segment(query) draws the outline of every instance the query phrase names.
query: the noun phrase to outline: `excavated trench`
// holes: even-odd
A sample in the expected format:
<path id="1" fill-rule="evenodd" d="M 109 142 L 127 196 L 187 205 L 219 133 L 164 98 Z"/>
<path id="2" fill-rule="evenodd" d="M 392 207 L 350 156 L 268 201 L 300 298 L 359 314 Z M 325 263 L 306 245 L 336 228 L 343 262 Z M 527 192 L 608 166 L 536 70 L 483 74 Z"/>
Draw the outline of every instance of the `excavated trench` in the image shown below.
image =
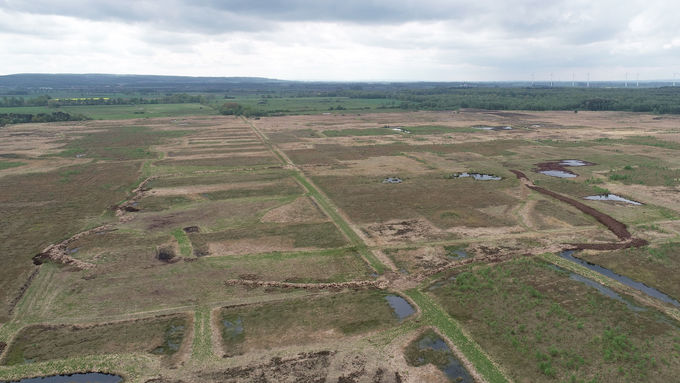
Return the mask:
<path id="1" fill-rule="evenodd" d="M 573 206 L 585 214 L 590 215 L 606 227 L 619 238 L 622 242 L 614 243 L 582 244 L 571 244 L 567 250 L 580 250 L 584 249 L 601 250 L 613 250 L 634 247 L 646 246 L 648 243 L 646 240 L 632 237 L 625 224 L 617 220 L 612 217 L 578 201 L 541 187 L 533 185 L 523 172 L 516 170 L 509 170 L 525 183 L 525 186 L 542 194 L 544 194 Z"/>

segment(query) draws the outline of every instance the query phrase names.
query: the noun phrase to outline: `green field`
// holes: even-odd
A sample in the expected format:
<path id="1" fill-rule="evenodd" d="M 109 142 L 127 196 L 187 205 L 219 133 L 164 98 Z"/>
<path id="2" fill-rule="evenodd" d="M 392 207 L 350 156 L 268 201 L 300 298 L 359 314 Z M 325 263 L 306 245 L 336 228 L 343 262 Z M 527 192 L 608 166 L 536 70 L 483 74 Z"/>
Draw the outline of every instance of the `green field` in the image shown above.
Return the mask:
<path id="1" fill-rule="evenodd" d="M 96 120 L 116 120 L 146 118 L 171 117 L 177 117 L 203 115 L 214 115 L 218 113 L 209 106 L 198 104 L 143 104 L 141 105 L 96 105 L 74 106 L 63 106 L 58 108 L 46 107 L 6 107 L 0 108 L 0 113 L 34 114 L 61 111 L 74 115 L 81 114 Z"/>

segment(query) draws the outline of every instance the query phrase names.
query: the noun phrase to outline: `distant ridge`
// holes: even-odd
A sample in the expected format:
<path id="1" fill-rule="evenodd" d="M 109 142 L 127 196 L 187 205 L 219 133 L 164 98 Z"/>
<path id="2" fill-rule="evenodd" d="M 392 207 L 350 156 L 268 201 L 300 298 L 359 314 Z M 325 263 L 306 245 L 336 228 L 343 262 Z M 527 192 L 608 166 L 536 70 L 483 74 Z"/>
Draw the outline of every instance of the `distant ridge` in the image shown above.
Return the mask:
<path id="1" fill-rule="evenodd" d="M 0 76 L 0 87 L 13 88 L 50 88 L 59 89 L 98 88 L 129 89 L 152 88 L 156 89 L 163 88 L 178 88 L 185 87 L 189 90 L 197 87 L 206 88 L 243 84 L 257 85 L 255 84 L 283 84 L 287 81 L 257 77 L 201 77 L 179 76 L 145 75 L 88 74 L 38 74 L 27 73 Z"/>

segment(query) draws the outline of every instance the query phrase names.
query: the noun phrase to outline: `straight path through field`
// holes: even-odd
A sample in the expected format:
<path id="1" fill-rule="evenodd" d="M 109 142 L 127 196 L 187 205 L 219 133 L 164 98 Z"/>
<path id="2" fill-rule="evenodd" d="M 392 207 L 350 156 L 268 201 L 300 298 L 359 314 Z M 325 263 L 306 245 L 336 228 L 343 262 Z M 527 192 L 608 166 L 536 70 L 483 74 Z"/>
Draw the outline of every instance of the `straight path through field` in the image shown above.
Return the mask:
<path id="1" fill-rule="evenodd" d="M 488 356 L 477 343 L 472 340 L 463 331 L 460 325 L 450 316 L 435 302 L 428 296 L 417 289 L 410 289 L 404 292 L 409 297 L 420 307 L 424 321 L 429 325 L 436 327 L 439 331 L 449 338 L 453 343 L 465 356 L 472 364 L 478 373 L 481 374 L 488 383 L 507 383 L 511 381 Z"/>
<path id="2" fill-rule="evenodd" d="M 327 214 L 355 248 L 363 259 L 379 274 L 384 273 L 386 269 L 385 265 L 371 252 L 359 234 L 357 229 L 349 222 L 327 196 L 321 192 L 317 186 L 307 177 L 301 169 L 296 166 L 284 152 L 280 150 L 269 140 L 267 136 L 256 127 L 248 120 L 244 118 L 244 120 L 253 130 L 260 139 L 283 164 L 295 170 L 294 177 L 300 184 L 317 203 L 323 211 Z"/>

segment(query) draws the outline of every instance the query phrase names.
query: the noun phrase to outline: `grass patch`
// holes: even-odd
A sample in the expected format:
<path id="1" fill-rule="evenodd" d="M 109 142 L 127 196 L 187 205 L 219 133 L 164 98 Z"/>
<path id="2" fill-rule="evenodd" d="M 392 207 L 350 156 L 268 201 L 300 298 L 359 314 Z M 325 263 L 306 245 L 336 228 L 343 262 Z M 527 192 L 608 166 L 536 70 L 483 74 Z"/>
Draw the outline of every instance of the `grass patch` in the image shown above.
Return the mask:
<path id="1" fill-rule="evenodd" d="M 636 312 L 629 310 L 626 305 L 600 294 L 594 289 L 569 278 L 569 274 L 553 269 L 543 262 L 530 259 L 523 259 L 492 266 L 483 266 L 458 272 L 454 281 L 431 291 L 451 316 L 461 321 L 472 335 L 491 356 L 508 370 L 512 378 L 536 381 L 564 380 L 588 381 L 595 377 L 597 381 L 639 381 L 656 377 L 662 381 L 675 375 L 680 367 L 680 359 L 675 359 L 665 366 L 650 362 L 649 355 L 665 355 L 670 352 L 670 342 L 676 332 L 674 327 L 657 319 L 661 314 L 652 311 Z M 628 352 L 630 356 L 620 357 L 621 352 Z"/>
<path id="2" fill-rule="evenodd" d="M 680 260 L 677 256 L 680 252 L 680 242 L 670 242 L 638 248 L 634 248 L 605 252 L 598 254 L 581 253 L 579 257 L 607 268 L 619 274 L 627 276 L 634 280 L 639 281 L 656 288 L 680 301 Z"/>
<path id="3" fill-rule="evenodd" d="M 343 293 L 315 298 L 302 298 L 290 299 L 284 302 L 269 303 L 223 309 L 220 317 L 223 325 L 222 332 L 226 354 L 231 355 L 256 350 L 295 344 L 302 345 L 322 339 L 333 339 L 343 336 L 360 334 L 373 330 L 387 328 L 398 324 L 397 319 L 384 297 L 389 293 L 381 291 L 359 291 L 351 293 Z"/>
<path id="4" fill-rule="evenodd" d="M 16 167 L 23 166 L 27 164 L 28 163 L 23 162 L 9 161 L 0 161 L 0 170 L 3 170 Z"/>
<path id="5" fill-rule="evenodd" d="M 346 245 L 346 241 L 342 236 L 333 223 L 327 222 L 326 223 L 285 225 L 264 223 L 229 229 L 217 232 L 209 233 L 192 233 L 190 237 L 194 247 L 200 251 L 207 251 L 206 247 L 209 242 L 214 242 L 234 240 L 249 238 L 259 238 L 277 236 L 283 236 L 292 239 L 294 248 L 304 248 L 308 247 L 319 248 L 327 248 L 340 247 Z"/>
<path id="6" fill-rule="evenodd" d="M 186 135 L 186 131 L 177 130 L 171 131 L 159 131 L 143 126 L 124 126 L 105 129 L 92 133 L 87 133 L 81 137 L 68 140 L 62 151 L 55 155 L 62 157 L 75 157 L 81 155 L 88 158 L 119 160 L 129 160 L 151 158 L 157 157 L 150 151 L 149 146 L 158 144 L 162 138 L 172 138 Z"/>
<path id="7" fill-rule="evenodd" d="M 87 355 L 136 352 L 166 355 L 171 355 L 178 350 L 183 338 L 188 319 L 183 316 L 172 316 L 138 321 L 122 322 L 83 328 L 71 326 L 53 326 L 37 325 L 29 326 L 21 330 L 9 347 L 4 361 L 5 365 L 12 365 L 29 363 Z"/>
<path id="8" fill-rule="evenodd" d="M 179 246 L 180 250 L 180 254 L 184 257 L 191 257 L 193 252 L 191 242 L 185 232 L 180 228 L 179 228 L 172 231 L 172 234 L 175 238 Z"/>

